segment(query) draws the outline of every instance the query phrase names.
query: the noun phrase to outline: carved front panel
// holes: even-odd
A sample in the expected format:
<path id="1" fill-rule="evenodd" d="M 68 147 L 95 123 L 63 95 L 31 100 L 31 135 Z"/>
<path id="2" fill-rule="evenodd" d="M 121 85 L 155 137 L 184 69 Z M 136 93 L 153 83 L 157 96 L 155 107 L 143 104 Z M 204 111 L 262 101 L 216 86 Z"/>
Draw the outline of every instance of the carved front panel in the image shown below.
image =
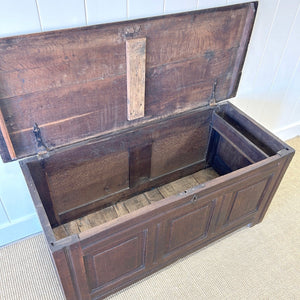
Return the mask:
<path id="1" fill-rule="evenodd" d="M 263 193 L 264 188 L 266 187 L 267 179 L 261 181 L 249 186 L 234 193 L 233 202 L 232 208 L 228 216 L 228 221 L 229 223 L 233 221 L 246 216 L 249 214 L 256 212 L 257 209 L 264 194 Z"/>
<path id="2" fill-rule="evenodd" d="M 218 218 L 218 221 L 216 227 L 218 232 L 221 232 L 229 226 L 234 226 L 245 221 L 249 220 L 249 223 L 251 223 L 257 212 L 261 207 L 267 199 L 270 185 L 271 181 L 273 177 L 272 173 L 268 175 L 258 179 L 254 177 L 239 183 L 233 186 L 231 190 L 223 195 L 221 207 Z"/>
<path id="3" fill-rule="evenodd" d="M 65 212 L 81 206 L 96 199 L 104 198 L 120 190 L 128 188 L 129 182 L 128 174 L 129 172 L 129 166 L 128 151 L 119 151 L 114 153 L 110 153 L 96 157 L 87 161 L 81 157 L 77 157 L 77 161 L 69 166 L 60 166 L 59 161 L 53 162 L 47 166 L 47 173 L 46 173 L 53 204 L 58 214 L 61 214 Z"/>
<path id="4" fill-rule="evenodd" d="M 205 158 L 206 145 L 208 136 L 209 129 L 208 126 L 201 128 L 196 128 L 194 124 L 191 128 L 182 127 L 182 132 L 176 132 L 176 134 L 158 140 L 153 143 L 152 147 L 151 170 L 151 177 L 154 178 L 175 170 L 202 160 Z"/>
<path id="5" fill-rule="evenodd" d="M 164 249 L 168 252 L 175 250 L 177 248 L 197 239 L 205 238 L 207 232 L 208 226 L 208 219 L 211 206 L 207 205 L 189 213 L 184 214 L 169 221 L 167 228 L 167 230 L 169 237 L 166 249 Z"/>
<path id="6" fill-rule="evenodd" d="M 148 230 L 143 230 L 137 233 L 128 235 L 126 234 L 117 238 L 112 237 L 112 238 L 104 240 L 92 245 L 85 253 L 84 258 L 85 266 L 90 292 L 93 292 L 100 288 L 104 289 L 119 283 L 124 280 L 126 280 L 142 271 L 145 267 L 146 246 L 148 233 Z"/>
<path id="7" fill-rule="evenodd" d="M 159 252 L 161 260 L 167 260 L 173 256 L 183 252 L 200 244 L 207 238 L 216 202 L 216 199 L 206 200 L 196 198 L 196 196 L 191 196 L 191 200 L 190 202 L 178 207 L 169 213 L 160 231 L 162 246 Z"/>

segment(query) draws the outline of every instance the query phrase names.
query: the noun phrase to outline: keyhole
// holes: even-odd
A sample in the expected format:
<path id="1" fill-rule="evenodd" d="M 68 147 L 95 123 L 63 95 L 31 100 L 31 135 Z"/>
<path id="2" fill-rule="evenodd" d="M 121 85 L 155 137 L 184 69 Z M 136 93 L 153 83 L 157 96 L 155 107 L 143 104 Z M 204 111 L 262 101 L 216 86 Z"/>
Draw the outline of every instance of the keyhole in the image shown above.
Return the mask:
<path id="1" fill-rule="evenodd" d="M 195 203 L 196 203 L 198 199 L 197 195 L 194 195 L 192 198 L 192 202 Z"/>

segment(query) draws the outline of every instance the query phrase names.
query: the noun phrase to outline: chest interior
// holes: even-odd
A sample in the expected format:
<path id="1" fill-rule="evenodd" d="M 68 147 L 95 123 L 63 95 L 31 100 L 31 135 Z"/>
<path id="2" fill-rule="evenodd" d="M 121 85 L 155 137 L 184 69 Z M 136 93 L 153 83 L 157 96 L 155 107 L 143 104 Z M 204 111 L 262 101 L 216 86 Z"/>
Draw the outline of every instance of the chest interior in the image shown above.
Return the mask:
<path id="1" fill-rule="evenodd" d="M 57 237 L 69 235 L 112 219 L 199 185 L 212 179 L 232 172 L 260 161 L 273 155 L 284 148 L 283 144 L 270 137 L 258 126 L 251 122 L 238 110 L 228 103 L 218 104 L 222 100 L 235 96 L 255 16 L 256 5 L 252 3 L 223 8 L 84 28 L 2 39 L 0 43 L 1 62 L 0 66 L 1 154 L 4 161 L 38 154 L 36 158 L 30 159 L 27 164 L 51 225 L 57 233 Z"/>
<path id="2" fill-rule="evenodd" d="M 30 162 L 28 166 L 57 239 L 73 234 L 77 234 L 96 226 L 133 212 L 139 209 L 178 194 L 184 194 L 188 190 L 201 186 L 214 179 L 258 162 L 274 155 L 284 147 L 273 140 L 264 141 L 264 133 L 252 123 L 248 129 L 242 124 L 244 116 L 230 104 L 226 103 L 216 108 L 198 110 L 151 124 L 144 125 L 134 130 L 129 130 L 90 141 L 76 147 L 72 147 L 68 150 L 58 151 L 47 158 Z M 254 130 L 258 134 L 258 138 L 248 130 Z"/>

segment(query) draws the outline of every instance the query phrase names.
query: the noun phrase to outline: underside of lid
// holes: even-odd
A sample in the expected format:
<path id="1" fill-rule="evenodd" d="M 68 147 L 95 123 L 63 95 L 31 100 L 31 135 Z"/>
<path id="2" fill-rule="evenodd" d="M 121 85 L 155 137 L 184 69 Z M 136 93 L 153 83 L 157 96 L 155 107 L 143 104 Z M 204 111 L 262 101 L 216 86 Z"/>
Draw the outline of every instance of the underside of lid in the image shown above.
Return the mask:
<path id="1" fill-rule="evenodd" d="M 211 104 L 235 96 L 256 12 L 256 2 L 200 11 L 101 25 L 21 36 L 0 39 L 0 153 L 4 162 L 32 155 L 43 150 L 47 151 L 106 133 L 130 127 Z"/>

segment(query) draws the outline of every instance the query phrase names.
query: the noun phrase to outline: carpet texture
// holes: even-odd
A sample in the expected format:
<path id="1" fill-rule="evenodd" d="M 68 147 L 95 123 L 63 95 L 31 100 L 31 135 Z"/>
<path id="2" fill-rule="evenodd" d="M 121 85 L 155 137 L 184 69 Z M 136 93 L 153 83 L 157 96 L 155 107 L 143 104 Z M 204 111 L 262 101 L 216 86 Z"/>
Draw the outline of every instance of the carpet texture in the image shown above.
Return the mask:
<path id="1" fill-rule="evenodd" d="M 244 228 L 218 241 L 175 263 L 161 271 L 127 288 L 108 298 L 112 300 L 151 299 L 291 299 L 300 299 L 300 136 L 287 142 L 299 152 L 297 152 L 276 194 L 263 222 L 251 228 Z M 48 299 L 59 300 L 64 299 L 58 280 L 47 249 L 45 240 L 43 235 L 38 235 L 7 246 L 0 249 L 0 299 Z"/>

